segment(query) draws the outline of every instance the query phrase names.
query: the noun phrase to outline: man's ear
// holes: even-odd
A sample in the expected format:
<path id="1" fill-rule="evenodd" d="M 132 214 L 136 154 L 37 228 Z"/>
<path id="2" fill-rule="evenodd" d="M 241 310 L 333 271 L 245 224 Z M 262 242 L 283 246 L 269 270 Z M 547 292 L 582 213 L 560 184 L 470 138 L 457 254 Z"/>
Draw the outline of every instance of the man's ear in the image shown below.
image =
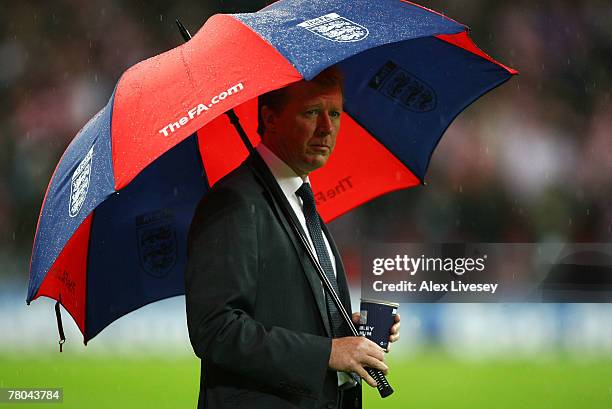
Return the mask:
<path id="1" fill-rule="evenodd" d="M 277 116 L 276 117 L 276 112 L 267 106 L 265 105 L 263 106 L 262 106 L 260 111 L 262 118 L 266 131 L 273 132 L 275 131 L 276 122 Z"/>

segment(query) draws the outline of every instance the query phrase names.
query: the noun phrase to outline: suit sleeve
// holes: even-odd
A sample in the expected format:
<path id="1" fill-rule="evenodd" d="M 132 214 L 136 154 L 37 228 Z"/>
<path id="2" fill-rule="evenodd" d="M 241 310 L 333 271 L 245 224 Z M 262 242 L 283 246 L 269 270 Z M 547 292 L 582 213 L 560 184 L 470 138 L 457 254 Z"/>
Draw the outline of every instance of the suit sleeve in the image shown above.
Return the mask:
<path id="1" fill-rule="evenodd" d="M 319 396 L 322 390 L 331 350 L 331 340 L 325 337 L 291 331 L 280 327 L 266 327 L 248 315 L 253 310 L 257 295 L 258 275 L 258 246 L 266 243 L 259 243 L 254 206 L 249 204 L 238 194 L 228 189 L 221 189 L 203 199 L 196 212 L 189 236 L 189 254 L 186 278 L 186 301 L 188 328 L 192 345 L 197 356 L 225 370 L 274 388 L 314 397 Z"/>

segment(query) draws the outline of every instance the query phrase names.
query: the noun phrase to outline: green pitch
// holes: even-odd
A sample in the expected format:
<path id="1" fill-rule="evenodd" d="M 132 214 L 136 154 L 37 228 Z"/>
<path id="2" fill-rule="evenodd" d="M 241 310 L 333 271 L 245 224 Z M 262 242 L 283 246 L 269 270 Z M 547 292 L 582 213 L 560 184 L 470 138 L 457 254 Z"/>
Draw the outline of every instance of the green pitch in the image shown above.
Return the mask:
<path id="1" fill-rule="evenodd" d="M 399 360 L 389 356 L 390 373 L 388 378 L 396 390 L 395 394 L 382 401 L 375 390 L 367 388 L 364 398 L 366 408 L 487 408 L 612 408 L 612 359 L 581 361 L 558 357 L 539 360 L 489 360 L 478 362 L 459 361 L 433 351 L 408 359 Z M 81 354 L 76 355 L 67 352 L 51 354 L 45 358 L 8 356 L 0 356 L 0 387 L 26 388 L 31 387 L 64 387 L 64 402 L 55 404 L 39 404 L 33 407 L 89 408 L 195 408 L 198 388 L 199 362 L 195 359 L 181 357 L 176 359 L 138 358 Z M 0 403 L 0 409 L 32 407 L 32 405 Z"/>

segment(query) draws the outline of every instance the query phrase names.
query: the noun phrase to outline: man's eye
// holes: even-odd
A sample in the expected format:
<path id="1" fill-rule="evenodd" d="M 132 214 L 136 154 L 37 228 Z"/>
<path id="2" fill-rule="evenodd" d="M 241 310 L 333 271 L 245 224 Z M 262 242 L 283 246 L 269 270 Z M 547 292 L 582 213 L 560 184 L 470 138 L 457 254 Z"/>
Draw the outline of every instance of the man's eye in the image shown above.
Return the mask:
<path id="1" fill-rule="evenodd" d="M 306 111 L 306 115 L 309 116 L 316 116 L 318 114 L 318 110 L 317 109 L 314 109 Z"/>
<path id="2" fill-rule="evenodd" d="M 330 117 L 335 118 L 339 118 L 341 115 L 341 113 L 337 111 L 333 111 L 329 113 Z"/>

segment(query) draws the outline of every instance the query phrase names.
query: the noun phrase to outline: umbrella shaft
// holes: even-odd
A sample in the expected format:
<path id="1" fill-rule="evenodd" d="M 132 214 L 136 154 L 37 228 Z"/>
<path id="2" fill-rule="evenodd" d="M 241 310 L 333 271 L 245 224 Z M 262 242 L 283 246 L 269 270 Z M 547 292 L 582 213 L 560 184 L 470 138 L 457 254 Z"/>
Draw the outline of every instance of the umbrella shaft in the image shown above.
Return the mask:
<path id="1" fill-rule="evenodd" d="M 247 147 L 249 154 L 251 154 L 255 151 L 253 146 L 244 130 L 241 125 L 238 117 L 233 109 L 228 110 L 224 113 L 229 117 L 230 121 L 234 126 L 240 137 L 245 146 Z"/>

